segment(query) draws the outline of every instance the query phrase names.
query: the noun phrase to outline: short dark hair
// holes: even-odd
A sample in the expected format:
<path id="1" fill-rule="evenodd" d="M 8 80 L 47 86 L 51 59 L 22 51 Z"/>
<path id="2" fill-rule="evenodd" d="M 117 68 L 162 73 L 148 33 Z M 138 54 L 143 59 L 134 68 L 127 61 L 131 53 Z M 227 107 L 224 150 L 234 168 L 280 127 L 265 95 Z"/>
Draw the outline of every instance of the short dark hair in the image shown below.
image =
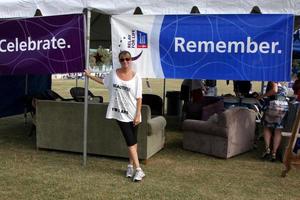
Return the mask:
<path id="1" fill-rule="evenodd" d="M 118 56 L 119 60 L 121 56 L 124 55 L 129 55 L 131 59 L 131 53 L 128 51 L 124 50 L 120 52 Z"/>

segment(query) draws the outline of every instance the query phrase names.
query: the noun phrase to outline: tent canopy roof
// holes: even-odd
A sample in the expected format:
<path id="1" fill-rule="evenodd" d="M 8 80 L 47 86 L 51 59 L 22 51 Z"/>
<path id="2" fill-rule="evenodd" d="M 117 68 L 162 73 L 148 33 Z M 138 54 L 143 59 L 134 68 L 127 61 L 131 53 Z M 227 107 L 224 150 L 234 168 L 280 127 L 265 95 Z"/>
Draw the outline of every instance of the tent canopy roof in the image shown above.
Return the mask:
<path id="1" fill-rule="evenodd" d="M 0 0 L 0 18 L 25 17 L 29 17 L 33 16 L 38 8 L 44 16 L 53 15 L 77 13 L 81 13 L 86 8 L 97 11 L 101 13 L 110 15 L 117 14 L 132 14 L 137 7 L 141 8 L 143 14 L 189 14 L 194 6 L 197 6 L 201 14 L 246 14 L 250 12 L 254 6 L 258 6 L 262 13 L 266 14 L 273 13 L 289 13 L 297 15 L 300 15 L 300 0 L 242 0 L 232 0 L 228 1 L 218 0 L 162 0 L 131 0 L 127 1 L 115 0 L 104 0 L 100 1 L 92 0 L 44 0 Z"/>

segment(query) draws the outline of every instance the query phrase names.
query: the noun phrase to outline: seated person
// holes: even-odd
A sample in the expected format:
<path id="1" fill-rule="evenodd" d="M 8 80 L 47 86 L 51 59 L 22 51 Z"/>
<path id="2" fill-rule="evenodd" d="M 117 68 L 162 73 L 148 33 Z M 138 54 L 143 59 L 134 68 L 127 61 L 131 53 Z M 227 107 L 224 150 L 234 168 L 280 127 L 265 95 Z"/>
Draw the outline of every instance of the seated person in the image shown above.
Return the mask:
<path id="1" fill-rule="evenodd" d="M 296 100 L 299 101 L 300 101 L 300 73 L 298 73 L 297 76 L 297 78 L 294 83 L 292 87 L 293 91 L 294 91 L 294 95 L 296 95 Z"/>
<path id="2" fill-rule="evenodd" d="M 300 73 L 300 67 L 296 59 L 293 59 L 292 66 L 292 80 L 294 80 L 298 78 L 298 74 Z"/>
<path id="3" fill-rule="evenodd" d="M 271 159 L 271 161 L 275 161 L 277 152 L 281 141 L 281 133 L 284 126 L 284 118 L 287 113 L 288 109 L 288 103 L 286 100 L 286 96 L 287 92 L 286 88 L 281 85 L 280 83 L 276 82 L 269 81 L 267 85 L 266 92 L 256 98 L 261 99 L 267 97 L 268 99 L 268 104 L 263 117 L 262 123 L 264 128 L 263 130 L 265 145 L 265 150 L 262 155 L 262 159 L 263 158 Z"/>
<path id="4" fill-rule="evenodd" d="M 206 88 L 207 91 L 206 96 L 217 96 L 216 80 L 205 80 L 205 84 Z"/>
<path id="5" fill-rule="evenodd" d="M 196 80 L 188 79 L 184 79 L 184 81 L 182 83 L 182 87 L 184 87 L 184 86 L 189 88 L 191 100 L 194 104 L 195 103 L 199 102 L 198 103 L 202 100 L 203 96 L 203 91 L 205 94 L 206 90 L 206 89 L 202 80 Z"/>
<path id="6" fill-rule="evenodd" d="M 234 91 L 236 95 L 236 96 L 240 96 L 249 97 L 251 96 L 250 93 L 252 85 L 250 81 L 233 81 L 234 85 Z"/>

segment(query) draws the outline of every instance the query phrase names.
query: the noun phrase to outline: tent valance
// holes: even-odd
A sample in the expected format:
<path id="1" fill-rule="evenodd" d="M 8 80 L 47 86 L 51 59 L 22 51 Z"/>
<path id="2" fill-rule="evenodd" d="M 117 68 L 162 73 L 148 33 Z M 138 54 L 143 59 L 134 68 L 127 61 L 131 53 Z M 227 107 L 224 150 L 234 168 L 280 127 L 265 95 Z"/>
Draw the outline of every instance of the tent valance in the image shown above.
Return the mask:
<path id="1" fill-rule="evenodd" d="M 193 6 L 197 6 L 201 14 L 248 14 L 254 6 L 258 6 L 263 14 L 276 13 L 288 13 L 298 15 L 300 15 L 300 0 L 275 0 L 277 1 L 269 0 L 233 0 L 229 1 L 217 0 L 184 0 L 186 1 L 178 0 L 133 0 L 129 1 L 113 0 L 104 0 L 100 1 L 92 0 L 50 0 L 2 0 L 0 3 L 0 18 L 25 17 L 29 17 L 34 15 L 36 10 L 39 9 L 44 16 L 65 14 L 80 13 L 86 8 L 98 11 L 98 12 L 111 15 L 116 14 L 132 14 L 137 7 L 140 7 L 144 14 L 149 14 L 153 15 L 158 14 L 189 14 Z"/>

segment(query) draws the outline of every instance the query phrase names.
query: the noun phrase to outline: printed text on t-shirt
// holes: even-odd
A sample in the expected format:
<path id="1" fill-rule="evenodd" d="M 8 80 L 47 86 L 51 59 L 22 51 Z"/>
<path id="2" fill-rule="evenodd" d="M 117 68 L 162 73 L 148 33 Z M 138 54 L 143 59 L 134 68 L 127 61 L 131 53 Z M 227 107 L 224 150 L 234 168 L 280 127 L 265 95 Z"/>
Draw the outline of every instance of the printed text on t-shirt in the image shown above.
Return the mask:
<path id="1" fill-rule="evenodd" d="M 126 110 L 121 110 L 118 108 L 112 108 L 112 111 L 119 112 L 123 113 L 128 114 L 128 111 Z"/>
<path id="2" fill-rule="evenodd" d="M 125 90 L 126 91 L 130 91 L 130 87 L 129 89 L 128 87 L 116 84 L 113 84 L 113 87 L 119 89 Z"/>

